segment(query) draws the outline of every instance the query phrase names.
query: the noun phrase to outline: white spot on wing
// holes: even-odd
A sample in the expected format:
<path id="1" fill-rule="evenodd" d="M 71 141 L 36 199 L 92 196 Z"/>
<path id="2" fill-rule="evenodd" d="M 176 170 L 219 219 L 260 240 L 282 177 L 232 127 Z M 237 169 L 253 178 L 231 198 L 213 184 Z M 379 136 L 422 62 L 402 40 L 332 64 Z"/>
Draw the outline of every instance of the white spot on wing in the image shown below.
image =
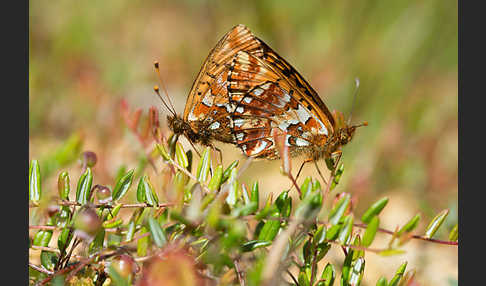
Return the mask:
<path id="1" fill-rule="evenodd" d="M 220 127 L 220 123 L 216 121 L 217 122 L 212 123 L 209 127 L 209 129 L 214 130 L 219 128 Z"/>
<path id="2" fill-rule="evenodd" d="M 299 146 L 309 146 L 310 144 L 311 143 L 307 141 L 297 137 L 296 140 L 296 145 Z"/>
<path id="3" fill-rule="evenodd" d="M 297 110 L 296 109 L 297 115 L 298 117 L 301 122 L 305 124 L 309 119 L 311 116 L 310 112 L 302 105 L 300 103 Z"/>
<path id="4" fill-rule="evenodd" d="M 193 121 L 197 120 L 197 118 L 194 114 L 193 111 L 194 113 L 194 107 L 193 110 L 189 113 L 188 118 L 189 121 Z"/>
<path id="5" fill-rule="evenodd" d="M 236 108 L 236 112 L 239 113 L 243 113 L 244 112 L 244 108 L 241 106 L 239 106 Z"/>
<path id="6" fill-rule="evenodd" d="M 265 149 L 268 144 L 268 142 L 264 140 L 259 141 L 259 144 L 256 145 L 254 150 L 253 151 L 254 154 L 257 154 L 261 152 Z"/>
<path id="7" fill-rule="evenodd" d="M 242 100 L 247 103 L 251 103 L 252 100 L 254 100 L 250 97 L 246 97 Z"/>
<path id="8" fill-rule="evenodd" d="M 211 107 L 213 104 L 214 97 L 209 93 L 207 94 L 203 97 L 202 102 L 203 104 L 209 107 Z"/>
<path id="9" fill-rule="evenodd" d="M 255 94 L 257 96 L 261 95 L 264 91 L 263 89 L 259 88 L 257 90 L 256 88 L 253 92 L 253 94 Z"/>
<path id="10" fill-rule="evenodd" d="M 238 118 L 233 121 L 233 122 L 236 127 L 240 127 L 244 124 L 245 120 L 241 118 Z"/>
<path id="11" fill-rule="evenodd" d="M 242 141 L 244 137 L 244 134 L 245 133 L 241 132 L 236 134 L 236 138 L 238 141 Z"/>

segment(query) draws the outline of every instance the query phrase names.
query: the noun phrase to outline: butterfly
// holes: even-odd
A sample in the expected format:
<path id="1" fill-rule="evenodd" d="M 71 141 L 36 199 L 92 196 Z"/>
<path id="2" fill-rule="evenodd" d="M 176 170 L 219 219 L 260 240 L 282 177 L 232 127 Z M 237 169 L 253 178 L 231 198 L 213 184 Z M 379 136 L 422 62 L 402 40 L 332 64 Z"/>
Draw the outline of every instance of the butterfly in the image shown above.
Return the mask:
<path id="1" fill-rule="evenodd" d="M 214 140 L 237 145 L 247 157 L 274 159 L 280 158 L 273 137 L 276 132 L 284 132 L 287 137 L 285 141 L 293 157 L 305 153 L 308 158 L 305 162 L 316 161 L 321 158 L 329 159 L 341 155 L 340 148 L 350 141 L 357 127 L 364 125 L 351 126 L 345 122 L 341 113 L 337 112 L 331 113 L 315 91 L 297 71 L 266 44 L 250 32 L 248 28 L 241 24 L 234 27 L 222 37 L 206 58 L 193 84 L 186 102 L 183 116 L 177 115 L 173 107 L 168 119 L 169 128 L 177 135 L 185 135 L 190 142 L 210 146 Z"/>
<path id="2" fill-rule="evenodd" d="M 231 61 L 227 81 L 228 96 L 234 107 L 231 113 L 232 127 L 231 131 L 234 136 L 234 142 L 242 151 L 248 157 L 275 159 L 279 158 L 279 153 L 274 140 L 275 133 L 286 134 L 285 142 L 292 157 L 305 154 L 307 158 L 304 162 L 316 161 L 322 158 L 327 159 L 329 169 L 334 169 L 342 154 L 341 147 L 350 142 L 357 127 L 368 125 L 365 123 L 353 126 L 346 122 L 342 113 L 335 111 L 331 113 L 314 89 L 309 84 L 291 65 L 261 40 L 255 37 L 261 53 L 253 53 L 243 50 L 236 52 Z"/>

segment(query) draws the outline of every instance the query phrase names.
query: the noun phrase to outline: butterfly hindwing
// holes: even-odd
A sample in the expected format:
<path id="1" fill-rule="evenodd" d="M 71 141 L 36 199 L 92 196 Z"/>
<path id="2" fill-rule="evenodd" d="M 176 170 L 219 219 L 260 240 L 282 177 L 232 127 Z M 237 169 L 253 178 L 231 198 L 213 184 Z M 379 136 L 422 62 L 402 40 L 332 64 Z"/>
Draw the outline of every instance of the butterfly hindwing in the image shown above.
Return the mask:
<path id="1" fill-rule="evenodd" d="M 273 139 L 273 132 L 287 132 L 287 144 L 290 148 L 291 153 L 298 153 L 305 147 L 325 141 L 328 131 L 322 121 L 294 96 L 298 90 L 293 89 L 287 79 L 281 77 L 262 59 L 241 51 L 233 59 L 233 69 L 229 75 L 228 83 L 229 96 L 237 106 L 232 114 L 233 126 L 233 131 L 236 143 L 247 156 L 269 158 L 269 153 L 271 158 L 277 158 L 275 146 Z M 249 91 L 245 92 L 248 87 Z"/>

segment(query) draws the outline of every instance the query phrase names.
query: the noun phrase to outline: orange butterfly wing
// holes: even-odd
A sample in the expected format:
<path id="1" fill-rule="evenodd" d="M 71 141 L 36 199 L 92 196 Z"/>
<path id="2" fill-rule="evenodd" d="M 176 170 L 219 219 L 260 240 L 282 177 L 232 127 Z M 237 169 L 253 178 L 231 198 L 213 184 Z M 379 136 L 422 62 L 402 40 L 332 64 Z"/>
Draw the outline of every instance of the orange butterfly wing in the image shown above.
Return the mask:
<path id="1" fill-rule="evenodd" d="M 196 132 L 203 130 L 209 129 L 213 137 L 218 140 L 225 142 L 234 143 L 234 139 L 229 128 L 231 124 L 230 113 L 234 107 L 229 101 L 227 86 L 227 81 L 230 64 L 233 58 L 238 52 L 243 50 L 251 54 L 258 56 L 262 56 L 262 48 L 259 41 L 256 38 L 244 25 L 237 25 L 224 35 L 211 51 L 200 70 L 198 76 L 194 82 L 186 102 L 183 118 L 191 127 Z"/>
<path id="2" fill-rule="evenodd" d="M 314 145 L 320 146 L 324 145 L 328 137 L 334 130 L 334 120 L 327 108 L 317 94 L 295 69 L 259 40 L 264 48 L 264 55 L 260 58 L 242 51 L 234 57 L 228 81 L 228 89 L 230 97 L 237 106 L 232 114 L 233 128 L 236 143 L 247 156 L 272 159 L 278 158 L 278 153 L 273 140 L 273 132 L 287 132 L 286 142 L 292 155 L 296 155 L 308 150 Z"/>

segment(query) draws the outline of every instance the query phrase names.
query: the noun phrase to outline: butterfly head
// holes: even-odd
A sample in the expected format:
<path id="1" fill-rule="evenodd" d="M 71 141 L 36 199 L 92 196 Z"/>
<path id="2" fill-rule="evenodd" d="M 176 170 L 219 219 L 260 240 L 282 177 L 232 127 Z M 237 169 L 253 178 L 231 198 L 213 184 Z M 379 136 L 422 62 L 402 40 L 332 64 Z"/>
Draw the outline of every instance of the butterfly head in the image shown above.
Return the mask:
<path id="1" fill-rule="evenodd" d="M 358 127 L 366 126 L 369 124 L 366 121 L 362 123 L 357 125 L 347 126 L 340 129 L 339 130 L 337 133 L 338 141 L 341 146 L 346 144 L 351 141 L 355 132 Z"/>
<path id="2" fill-rule="evenodd" d="M 171 130 L 172 130 L 174 134 L 179 135 L 183 135 L 187 137 L 190 141 L 196 143 L 205 140 L 202 140 L 201 135 L 195 132 L 194 131 L 191 127 L 183 118 L 178 115 L 168 115 L 167 118 L 168 125 Z M 202 142 L 205 143 L 207 142 Z"/>

